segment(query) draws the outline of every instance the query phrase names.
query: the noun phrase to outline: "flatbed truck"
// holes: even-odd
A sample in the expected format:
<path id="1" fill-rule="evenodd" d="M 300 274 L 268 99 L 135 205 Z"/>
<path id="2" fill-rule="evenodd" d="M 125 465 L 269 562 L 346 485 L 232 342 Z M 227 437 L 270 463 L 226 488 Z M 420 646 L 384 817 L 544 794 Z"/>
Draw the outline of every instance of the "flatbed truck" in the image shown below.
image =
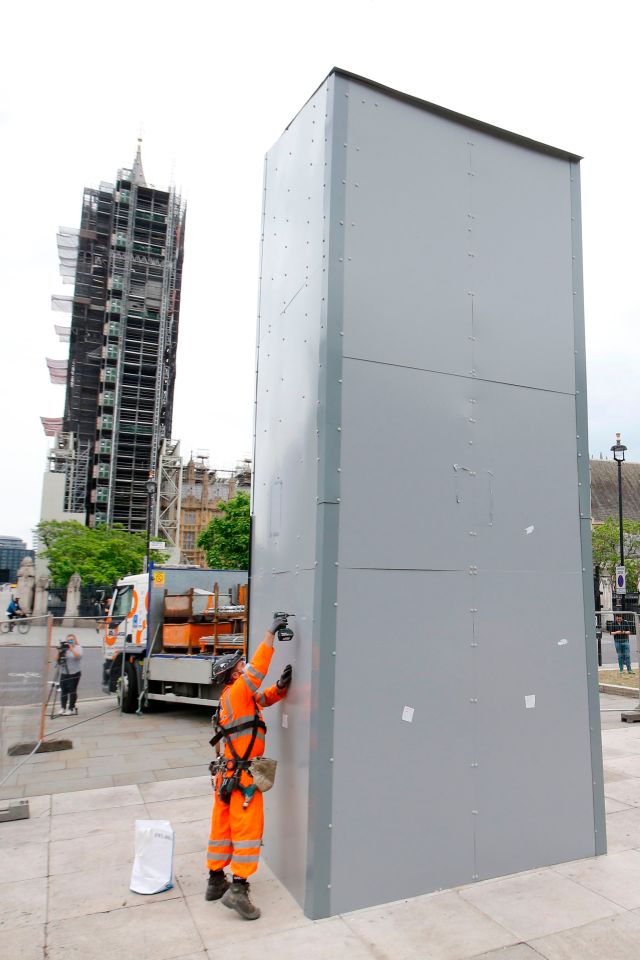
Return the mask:
<path id="1" fill-rule="evenodd" d="M 123 712 L 132 713 L 147 709 L 156 701 L 216 706 L 220 688 L 212 683 L 212 666 L 219 657 L 233 650 L 242 650 L 246 656 L 248 619 L 247 570 L 219 570 L 164 565 L 151 567 L 147 573 L 124 577 L 118 583 L 110 603 L 105 625 L 103 679 L 103 688 L 117 695 Z"/>

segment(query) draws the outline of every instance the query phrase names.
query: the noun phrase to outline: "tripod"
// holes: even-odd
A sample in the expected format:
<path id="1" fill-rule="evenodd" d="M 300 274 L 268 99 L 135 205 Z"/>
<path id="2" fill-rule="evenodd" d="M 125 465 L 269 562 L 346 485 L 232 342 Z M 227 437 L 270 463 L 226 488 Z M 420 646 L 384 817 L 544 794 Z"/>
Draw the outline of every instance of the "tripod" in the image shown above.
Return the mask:
<path id="1" fill-rule="evenodd" d="M 57 696 L 60 689 L 60 685 L 61 665 L 59 659 L 55 666 L 55 670 L 54 679 L 48 683 L 50 688 L 46 706 L 46 710 L 50 710 L 50 718 L 53 719 L 55 715 L 55 711 Z"/>

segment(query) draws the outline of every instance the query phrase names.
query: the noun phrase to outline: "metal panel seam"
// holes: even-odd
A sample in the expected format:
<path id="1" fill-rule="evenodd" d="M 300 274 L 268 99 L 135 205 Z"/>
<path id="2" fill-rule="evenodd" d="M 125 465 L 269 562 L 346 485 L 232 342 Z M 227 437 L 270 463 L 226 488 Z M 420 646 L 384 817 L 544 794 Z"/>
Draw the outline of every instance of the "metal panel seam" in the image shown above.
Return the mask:
<path id="1" fill-rule="evenodd" d="M 584 323 L 580 188 L 580 172 L 578 163 L 569 163 L 571 206 L 572 271 L 573 293 L 577 458 L 581 550 L 585 629 L 585 645 L 593 802 L 595 855 L 605 854 L 607 849 L 598 679 L 595 633 L 595 607 L 593 593 L 590 499 L 586 358 Z"/>
<path id="2" fill-rule="evenodd" d="M 337 572 L 339 509 L 339 486 L 341 390 L 340 386 L 342 362 L 340 333 L 343 321 L 343 257 L 344 235 L 337 227 L 345 202 L 345 185 L 343 172 L 346 162 L 343 144 L 346 138 L 348 100 L 343 79 L 333 78 L 329 81 L 326 125 L 324 218 L 324 275 L 321 320 L 325 331 L 320 344 L 318 432 L 317 570 L 314 599 L 313 660 L 311 703 L 309 785 L 308 858 L 305 897 L 305 913 L 312 919 L 327 917 L 331 912 L 331 881 L 333 786 L 332 770 L 334 731 L 335 667 L 335 646 L 337 607 Z"/>

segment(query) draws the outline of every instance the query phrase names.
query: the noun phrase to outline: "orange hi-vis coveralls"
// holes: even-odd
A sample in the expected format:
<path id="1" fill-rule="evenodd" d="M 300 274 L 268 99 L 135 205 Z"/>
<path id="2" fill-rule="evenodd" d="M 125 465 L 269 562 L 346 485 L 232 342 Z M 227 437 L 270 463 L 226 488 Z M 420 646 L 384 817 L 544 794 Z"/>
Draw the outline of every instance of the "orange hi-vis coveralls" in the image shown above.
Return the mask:
<path id="1" fill-rule="evenodd" d="M 245 809 L 245 797 L 241 790 L 233 790 L 228 804 L 217 796 L 223 777 L 219 772 L 215 781 L 215 797 L 212 813 L 210 838 L 208 846 L 207 865 L 209 870 L 220 870 L 230 864 L 233 875 L 246 879 L 257 870 L 264 823 L 262 792 L 256 790 Z M 263 722 L 262 709 L 283 699 L 288 688 L 281 689 L 275 684 L 262 692 L 257 692 L 267 674 L 274 650 L 262 642 L 239 678 L 225 688 L 220 700 L 219 721 L 225 729 L 254 719 L 257 710 L 259 720 Z M 252 728 L 229 734 L 236 754 L 243 758 L 252 738 Z M 248 759 L 263 756 L 265 747 L 265 730 L 259 728 Z M 253 777 L 246 771 L 242 771 L 240 781 L 242 788 L 251 785 Z M 225 737 L 224 746 L 224 757 L 233 762 L 233 754 Z M 227 764 L 229 773 L 233 764 Z"/>

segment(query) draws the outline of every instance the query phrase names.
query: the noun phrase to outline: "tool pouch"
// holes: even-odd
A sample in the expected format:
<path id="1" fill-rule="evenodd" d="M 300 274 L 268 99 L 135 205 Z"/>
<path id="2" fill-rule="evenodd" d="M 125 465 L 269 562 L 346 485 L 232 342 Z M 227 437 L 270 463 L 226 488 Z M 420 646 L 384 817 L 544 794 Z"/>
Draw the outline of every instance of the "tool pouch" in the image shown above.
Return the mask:
<path id="1" fill-rule="evenodd" d="M 250 770 L 256 788 L 261 792 L 266 792 L 272 788 L 275 780 L 277 761 L 266 757 L 259 757 L 251 761 Z"/>

